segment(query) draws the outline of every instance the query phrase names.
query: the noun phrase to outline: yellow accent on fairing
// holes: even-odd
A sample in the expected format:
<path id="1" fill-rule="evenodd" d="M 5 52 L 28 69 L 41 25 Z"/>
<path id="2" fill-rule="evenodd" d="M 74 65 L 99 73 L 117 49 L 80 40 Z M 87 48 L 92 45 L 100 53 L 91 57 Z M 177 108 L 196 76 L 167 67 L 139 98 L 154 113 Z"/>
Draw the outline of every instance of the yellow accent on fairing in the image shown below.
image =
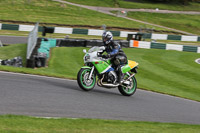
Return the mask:
<path id="1" fill-rule="evenodd" d="M 128 65 L 129 65 L 131 69 L 137 66 L 138 64 L 138 63 L 134 61 L 128 60 Z"/>

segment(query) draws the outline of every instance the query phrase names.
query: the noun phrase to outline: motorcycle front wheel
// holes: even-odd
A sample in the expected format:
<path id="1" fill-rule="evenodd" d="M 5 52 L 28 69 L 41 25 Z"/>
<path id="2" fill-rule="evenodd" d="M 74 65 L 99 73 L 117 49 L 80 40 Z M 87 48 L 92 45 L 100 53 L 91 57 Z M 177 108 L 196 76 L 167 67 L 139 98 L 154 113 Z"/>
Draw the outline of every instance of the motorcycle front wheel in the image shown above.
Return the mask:
<path id="1" fill-rule="evenodd" d="M 81 68 L 78 73 L 77 78 L 78 85 L 81 86 L 79 87 L 85 91 L 89 91 L 92 90 L 95 86 L 96 81 L 96 77 L 94 73 L 92 74 L 91 79 L 88 79 L 90 74 L 91 69 L 87 68 Z"/>
<path id="2" fill-rule="evenodd" d="M 125 96 L 129 96 L 133 95 L 136 91 L 137 87 L 137 82 L 135 77 L 134 76 L 129 80 L 130 82 L 130 84 L 128 85 L 122 85 L 118 86 L 118 89 L 121 94 Z M 124 80 L 128 79 L 129 75 L 127 74 L 125 74 L 124 79 Z"/>

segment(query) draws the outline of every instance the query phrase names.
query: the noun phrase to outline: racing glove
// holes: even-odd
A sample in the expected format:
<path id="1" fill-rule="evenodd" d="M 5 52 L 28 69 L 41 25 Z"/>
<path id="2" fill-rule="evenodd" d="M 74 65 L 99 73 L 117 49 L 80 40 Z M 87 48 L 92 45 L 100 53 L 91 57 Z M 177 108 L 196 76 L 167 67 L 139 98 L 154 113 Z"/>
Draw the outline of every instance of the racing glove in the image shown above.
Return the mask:
<path id="1" fill-rule="evenodd" d="M 106 54 L 108 55 L 102 55 L 102 58 L 110 58 L 110 54 Z"/>

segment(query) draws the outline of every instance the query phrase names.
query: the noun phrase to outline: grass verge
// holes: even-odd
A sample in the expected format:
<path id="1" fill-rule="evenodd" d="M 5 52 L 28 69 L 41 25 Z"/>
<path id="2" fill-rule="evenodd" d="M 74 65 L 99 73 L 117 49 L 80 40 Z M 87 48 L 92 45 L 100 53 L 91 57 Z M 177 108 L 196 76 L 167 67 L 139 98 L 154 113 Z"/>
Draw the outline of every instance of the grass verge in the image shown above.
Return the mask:
<path id="1" fill-rule="evenodd" d="M 26 54 L 26 48 L 27 48 L 25 44 L 18 44 L 14 45 L 10 45 L 2 47 L 0 47 L 0 59 L 5 60 L 3 59 L 8 59 L 12 58 L 16 56 L 21 56 L 23 59 L 23 64 L 25 64 Z"/>
<path id="2" fill-rule="evenodd" d="M 199 35 L 200 33 L 200 29 L 199 25 L 200 21 L 200 15 L 195 15 L 177 14 L 170 14 L 154 13 L 136 12 L 128 12 L 128 17 L 133 18 L 155 24 L 162 25 L 167 27 L 174 28 L 180 30 L 186 31 L 190 33 L 194 33 Z"/>
<path id="3" fill-rule="evenodd" d="M 189 11 L 200 11 L 200 4 L 198 3 L 191 3 L 188 5 L 186 5 L 170 4 L 164 3 L 164 4 L 156 2 L 154 3 L 142 2 L 144 1 L 140 0 L 140 2 L 130 2 L 122 0 L 90 0 L 64 0 L 67 1 L 79 4 L 94 6 L 107 7 L 112 7 L 129 8 L 133 8 L 138 9 L 136 8 L 150 9 L 154 9 L 158 8 L 163 10 L 172 10 Z"/>
<path id="4" fill-rule="evenodd" d="M 66 118 L 54 119 L 52 118 L 48 119 L 23 116 L 9 115 L 2 115 L 4 116 L 0 116 L 0 131 L 5 133 L 10 132 L 20 133 L 23 132 L 41 132 L 45 133 L 48 132 L 52 132 L 57 133 L 55 132 L 84 133 L 120 133 L 124 132 L 128 133 L 137 132 L 148 132 L 161 133 L 159 132 L 166 133 L 175 133 L 179 132 L 183 133 L 188 132 L 197 133 L 200 129 L 200 125 L 191 125 L 181 124 L 169 123 L 147 122 L 136 122 L 130 121 L 110 120 L 88 119 L 70 119 Z"/>
<path id="5" fill-rule="evenodd" d="M 35 22 L 39 21 L 43 23 L 52 23 L 61 24 L 80 25 L 101 26 L 104 24 L 110 27 L 133 28 L 147 27 L 151 29 L 169 31 L 168 29 L 158 27 L 144 24 L 137 22 L 118 17 L 113 16 L 82 8 L 65 4 L 62 4 L 58 2 L 54 2 L 49 0 L 31 0 L 28 4 L 28 0 L 20 0 L 14 1 L 0 0 L 1 7 L 0 12 L 0 20 L 11 20 L 27 22 Z M 173 28 L 180 30 L 186 31 L 190 33 L 198 34 L 200 33 L 199 24 L 199 15 L 195 15 L 173 14 L 141 13 L 137 13 L 129 12 L 128 15 L 130 17 L 149 22 Z M 106 5 L 106 1 L 102 2 Z"/>
<path id="6" fill-rule="evenodd" d="M 149 25 L 145 25 L 141 23 L 135 22 L 121 18 L 120 18 L 113 16 L 86 9 L 74 6 L 65 4 L 63 4 L 49 0 L 31 0 L 28 4 L 28 0 L 18 0 L 14 1 L 2 0 L 0 2 L 1 7 L 0 10 L 0 20 L 13 20 L 29 22 L 38 22 L 49 23 L 77 25 L 86 25 L 97 26 L 101 26 L 104 24 L 108 26 L 115 27 L 138 28 L 142 25 L 144 26 L 151 27 L 153 27 Z M 167 29 L 160 28 L 158 27 L 155 29 L 160 30 L 165 30 Z"/>
<path id="7" fill-rule="evenodd" d="M 136 76 L 138 83 L 138 88 L 142 88 L 148 90 L 162 93 L 181 97 L 193 100 L 200 101 L 200 81 L 199 83 L 200 75 L 200 69 L 199 64 L 195 63 L 195 59 L 199 58 L 199 54 L 190 52 L 166 51 L 167 50 L 149 49 L 125 48 L 122 50 L 124 50 L 128 57 L 128 59 L 137 61 L 139 64 L 139 72 Z M 0 66 L 0 70 L 17 72 L 44 75 L 56 77 L 75 79 L 77 74 L 79 70 L 83 64 L 83 57 L 84 53 L 81 51 L 85 48 L 79 47 L 65 47 L 61 48 L 52 48 L 50 60 L 48 64 L 48 68 L 28 69 L 30 68 L 19 68 L 4 66 Z M 6 58 L 8 54 L 12 52 L 14 46 L 18 47 L 14 45 L 0 48 L 0 58 L 4 56 Z M 20 53 L 24 57 L 25 50 L 24 53 L 22 52 L 16 53 L 11 56 L 19 56 Z M 4 49 L 10 49 L 10 51 L 3 53 Z"/>

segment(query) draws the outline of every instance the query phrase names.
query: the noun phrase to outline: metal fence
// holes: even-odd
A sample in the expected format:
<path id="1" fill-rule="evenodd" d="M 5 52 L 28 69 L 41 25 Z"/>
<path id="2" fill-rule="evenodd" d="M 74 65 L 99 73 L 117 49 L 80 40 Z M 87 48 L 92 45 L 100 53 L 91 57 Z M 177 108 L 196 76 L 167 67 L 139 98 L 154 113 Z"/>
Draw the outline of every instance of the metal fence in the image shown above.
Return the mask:
<path id="1" fill-rule="evenodd" d="M 29 34 L 28 39 L 27 50 L 27 54 L 26 58 L 29 59 L 30 59 L 32 53 L 34 48 L 35 48 L 37 42 L 38 34 L 39 23 L 37 22 L 35 26 L 31 32 Z"/>

